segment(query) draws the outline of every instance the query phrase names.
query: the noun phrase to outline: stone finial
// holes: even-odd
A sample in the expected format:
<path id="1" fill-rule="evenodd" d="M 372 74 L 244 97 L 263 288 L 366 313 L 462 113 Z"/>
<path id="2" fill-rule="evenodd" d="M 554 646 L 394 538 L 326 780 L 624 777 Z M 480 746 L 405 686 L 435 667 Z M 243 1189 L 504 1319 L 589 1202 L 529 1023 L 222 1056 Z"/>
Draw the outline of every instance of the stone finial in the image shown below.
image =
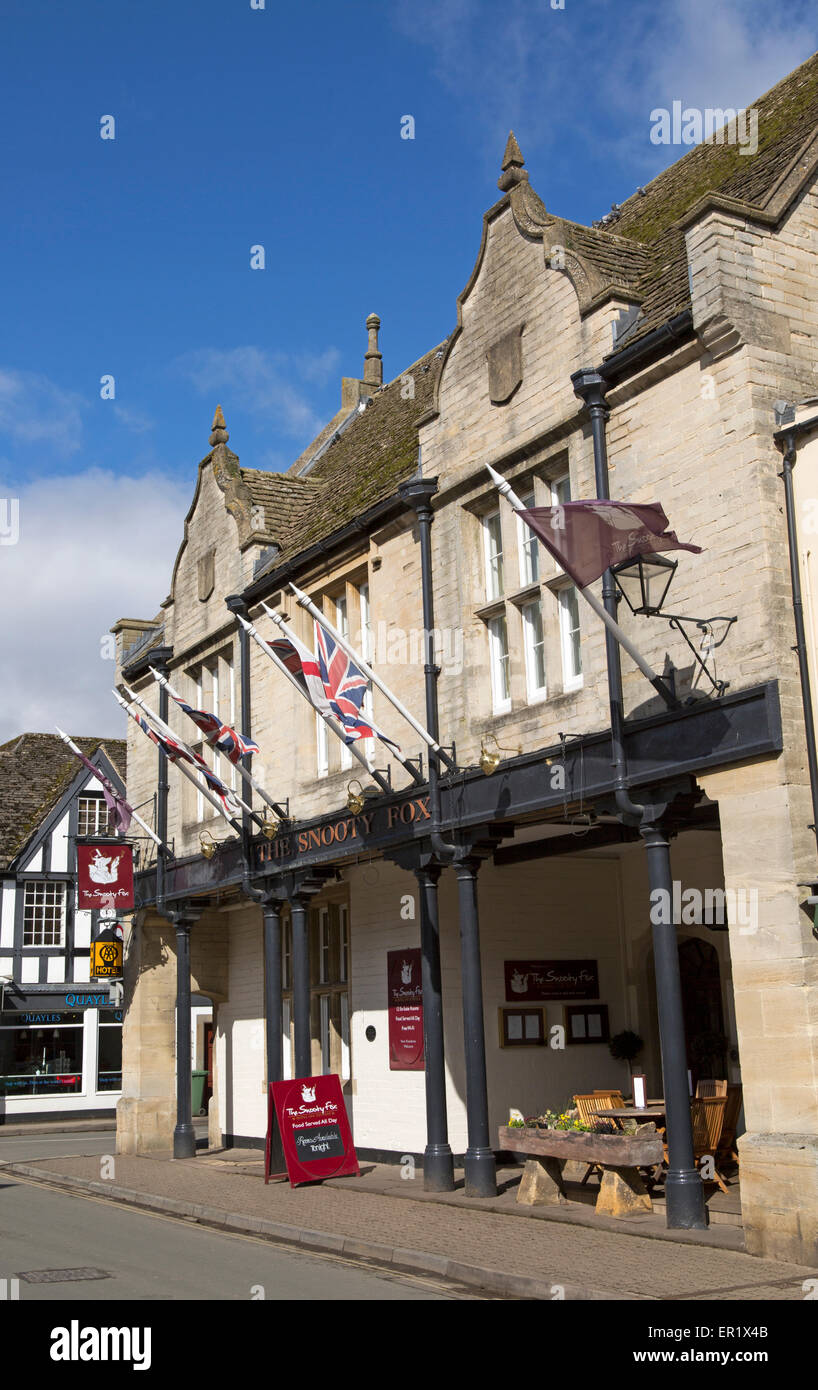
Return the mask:
<path id="1" fill-rule="evenodd" d="M 365 321 L 369 336 L 368 347 L 364 361 L 364 374 L 363 379 L 366 384 L 373 387 L 381 386 L 383 381 L 383 374 L 382 355 L 379 350 L 378 341 L 378 333 L 381 323 L 379 316 L 372 312 Z"/>
<path id="2" fill-rule="evenodd" d="M 498 187 L 505 193 L 517 184 L 528 180 L 529 175 L 524 168 L 524 160 L 513 131 L 510 131 L 506 145 L 502 163 L 502 172 L 498 182 Z"/>
<path id="3" fill-rule="evenodd" d="M 222 444 L 227 444 L 230 437 L 225 425 L 225 421 L 221 405 L 219 404 L 216 409 L 213 420 L 212 429 L 209 442 L 212 447 Z"/>

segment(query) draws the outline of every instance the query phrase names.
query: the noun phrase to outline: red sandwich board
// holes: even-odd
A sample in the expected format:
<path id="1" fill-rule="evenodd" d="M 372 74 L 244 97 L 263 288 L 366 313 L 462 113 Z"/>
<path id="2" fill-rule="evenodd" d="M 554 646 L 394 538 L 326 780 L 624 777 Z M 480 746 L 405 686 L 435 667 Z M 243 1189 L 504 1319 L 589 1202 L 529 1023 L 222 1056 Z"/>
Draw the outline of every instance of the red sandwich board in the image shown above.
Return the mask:
<path id="1" fill-rule="evenodd" d="M 97 839 L 94 843 L 77 843 L 77 908 L 128 910 L 134 906 L 133 863 L 133 847 L 121 841 Z"/>
<path id="2" fill-rule="evenodd" d="M 358 1175 L 359 1169 L 339 1077 L 336 1073 L 320 1076 L 270 1083 L 268 1090 L 268 1123 L 265 1157 L 265 1183 L 270 1179 L 288 1176 L 292 1186 L 338 1176 Z"/>

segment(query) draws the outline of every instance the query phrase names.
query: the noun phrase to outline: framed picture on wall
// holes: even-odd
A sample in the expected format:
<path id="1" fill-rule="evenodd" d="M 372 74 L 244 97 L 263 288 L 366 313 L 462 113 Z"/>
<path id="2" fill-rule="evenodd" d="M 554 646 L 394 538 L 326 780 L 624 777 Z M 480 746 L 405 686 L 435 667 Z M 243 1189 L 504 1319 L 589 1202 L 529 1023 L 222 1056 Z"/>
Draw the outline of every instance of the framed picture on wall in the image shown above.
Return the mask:
<path id="1" fill-rule="evenodd" d="M 608 1006 L 603 1004 L 591 1004 L 589 1005 L 566 1005 L 564 1009 L 566 1037 L 566 1045 L 577 1044 L 596 1044 L 609 1042 Z"/>
<path id="2" fill-rule="evenodd" d="M 500 1006 L 498 1010 L 499 1034 L 500 1048 L 534 1046 L 544 1047 L 546 1043 L 546 1026 L 545 1009 L 541 1007 Z"/>

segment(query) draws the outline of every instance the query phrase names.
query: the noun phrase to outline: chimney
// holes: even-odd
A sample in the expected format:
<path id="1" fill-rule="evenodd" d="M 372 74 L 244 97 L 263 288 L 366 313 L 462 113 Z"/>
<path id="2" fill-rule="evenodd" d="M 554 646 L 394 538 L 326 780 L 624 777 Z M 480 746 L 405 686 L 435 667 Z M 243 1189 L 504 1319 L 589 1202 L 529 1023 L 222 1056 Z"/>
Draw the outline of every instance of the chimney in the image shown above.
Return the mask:
<path id="1" fill-rule="evenodd" d="M 378 314 L 372 313 L 367 317 L 366 324 L 369 336 L 368 349 L 365 355 L 363 380 L 366 385 L 374 389 L 382 385 L 383 379 L 382 355 L 378 348 L 378 333 L 381 322 Z"/>

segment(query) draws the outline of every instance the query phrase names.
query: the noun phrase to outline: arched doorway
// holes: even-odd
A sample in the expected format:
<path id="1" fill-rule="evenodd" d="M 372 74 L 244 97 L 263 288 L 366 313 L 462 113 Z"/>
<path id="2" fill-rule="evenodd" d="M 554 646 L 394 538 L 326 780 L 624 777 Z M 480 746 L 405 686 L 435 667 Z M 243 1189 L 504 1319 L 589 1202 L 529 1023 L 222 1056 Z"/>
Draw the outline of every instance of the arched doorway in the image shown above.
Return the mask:
<path id="1" fill-rule="evenodd" d="M 727 1078 L 727 1054 L 729 1042 L 725 1034 L 719 957 L 715 948 L 709 941 L 691 937 L 680 941 L 678 948 L 687 1057 L 694 1084 L 701 1078 Z"/>

